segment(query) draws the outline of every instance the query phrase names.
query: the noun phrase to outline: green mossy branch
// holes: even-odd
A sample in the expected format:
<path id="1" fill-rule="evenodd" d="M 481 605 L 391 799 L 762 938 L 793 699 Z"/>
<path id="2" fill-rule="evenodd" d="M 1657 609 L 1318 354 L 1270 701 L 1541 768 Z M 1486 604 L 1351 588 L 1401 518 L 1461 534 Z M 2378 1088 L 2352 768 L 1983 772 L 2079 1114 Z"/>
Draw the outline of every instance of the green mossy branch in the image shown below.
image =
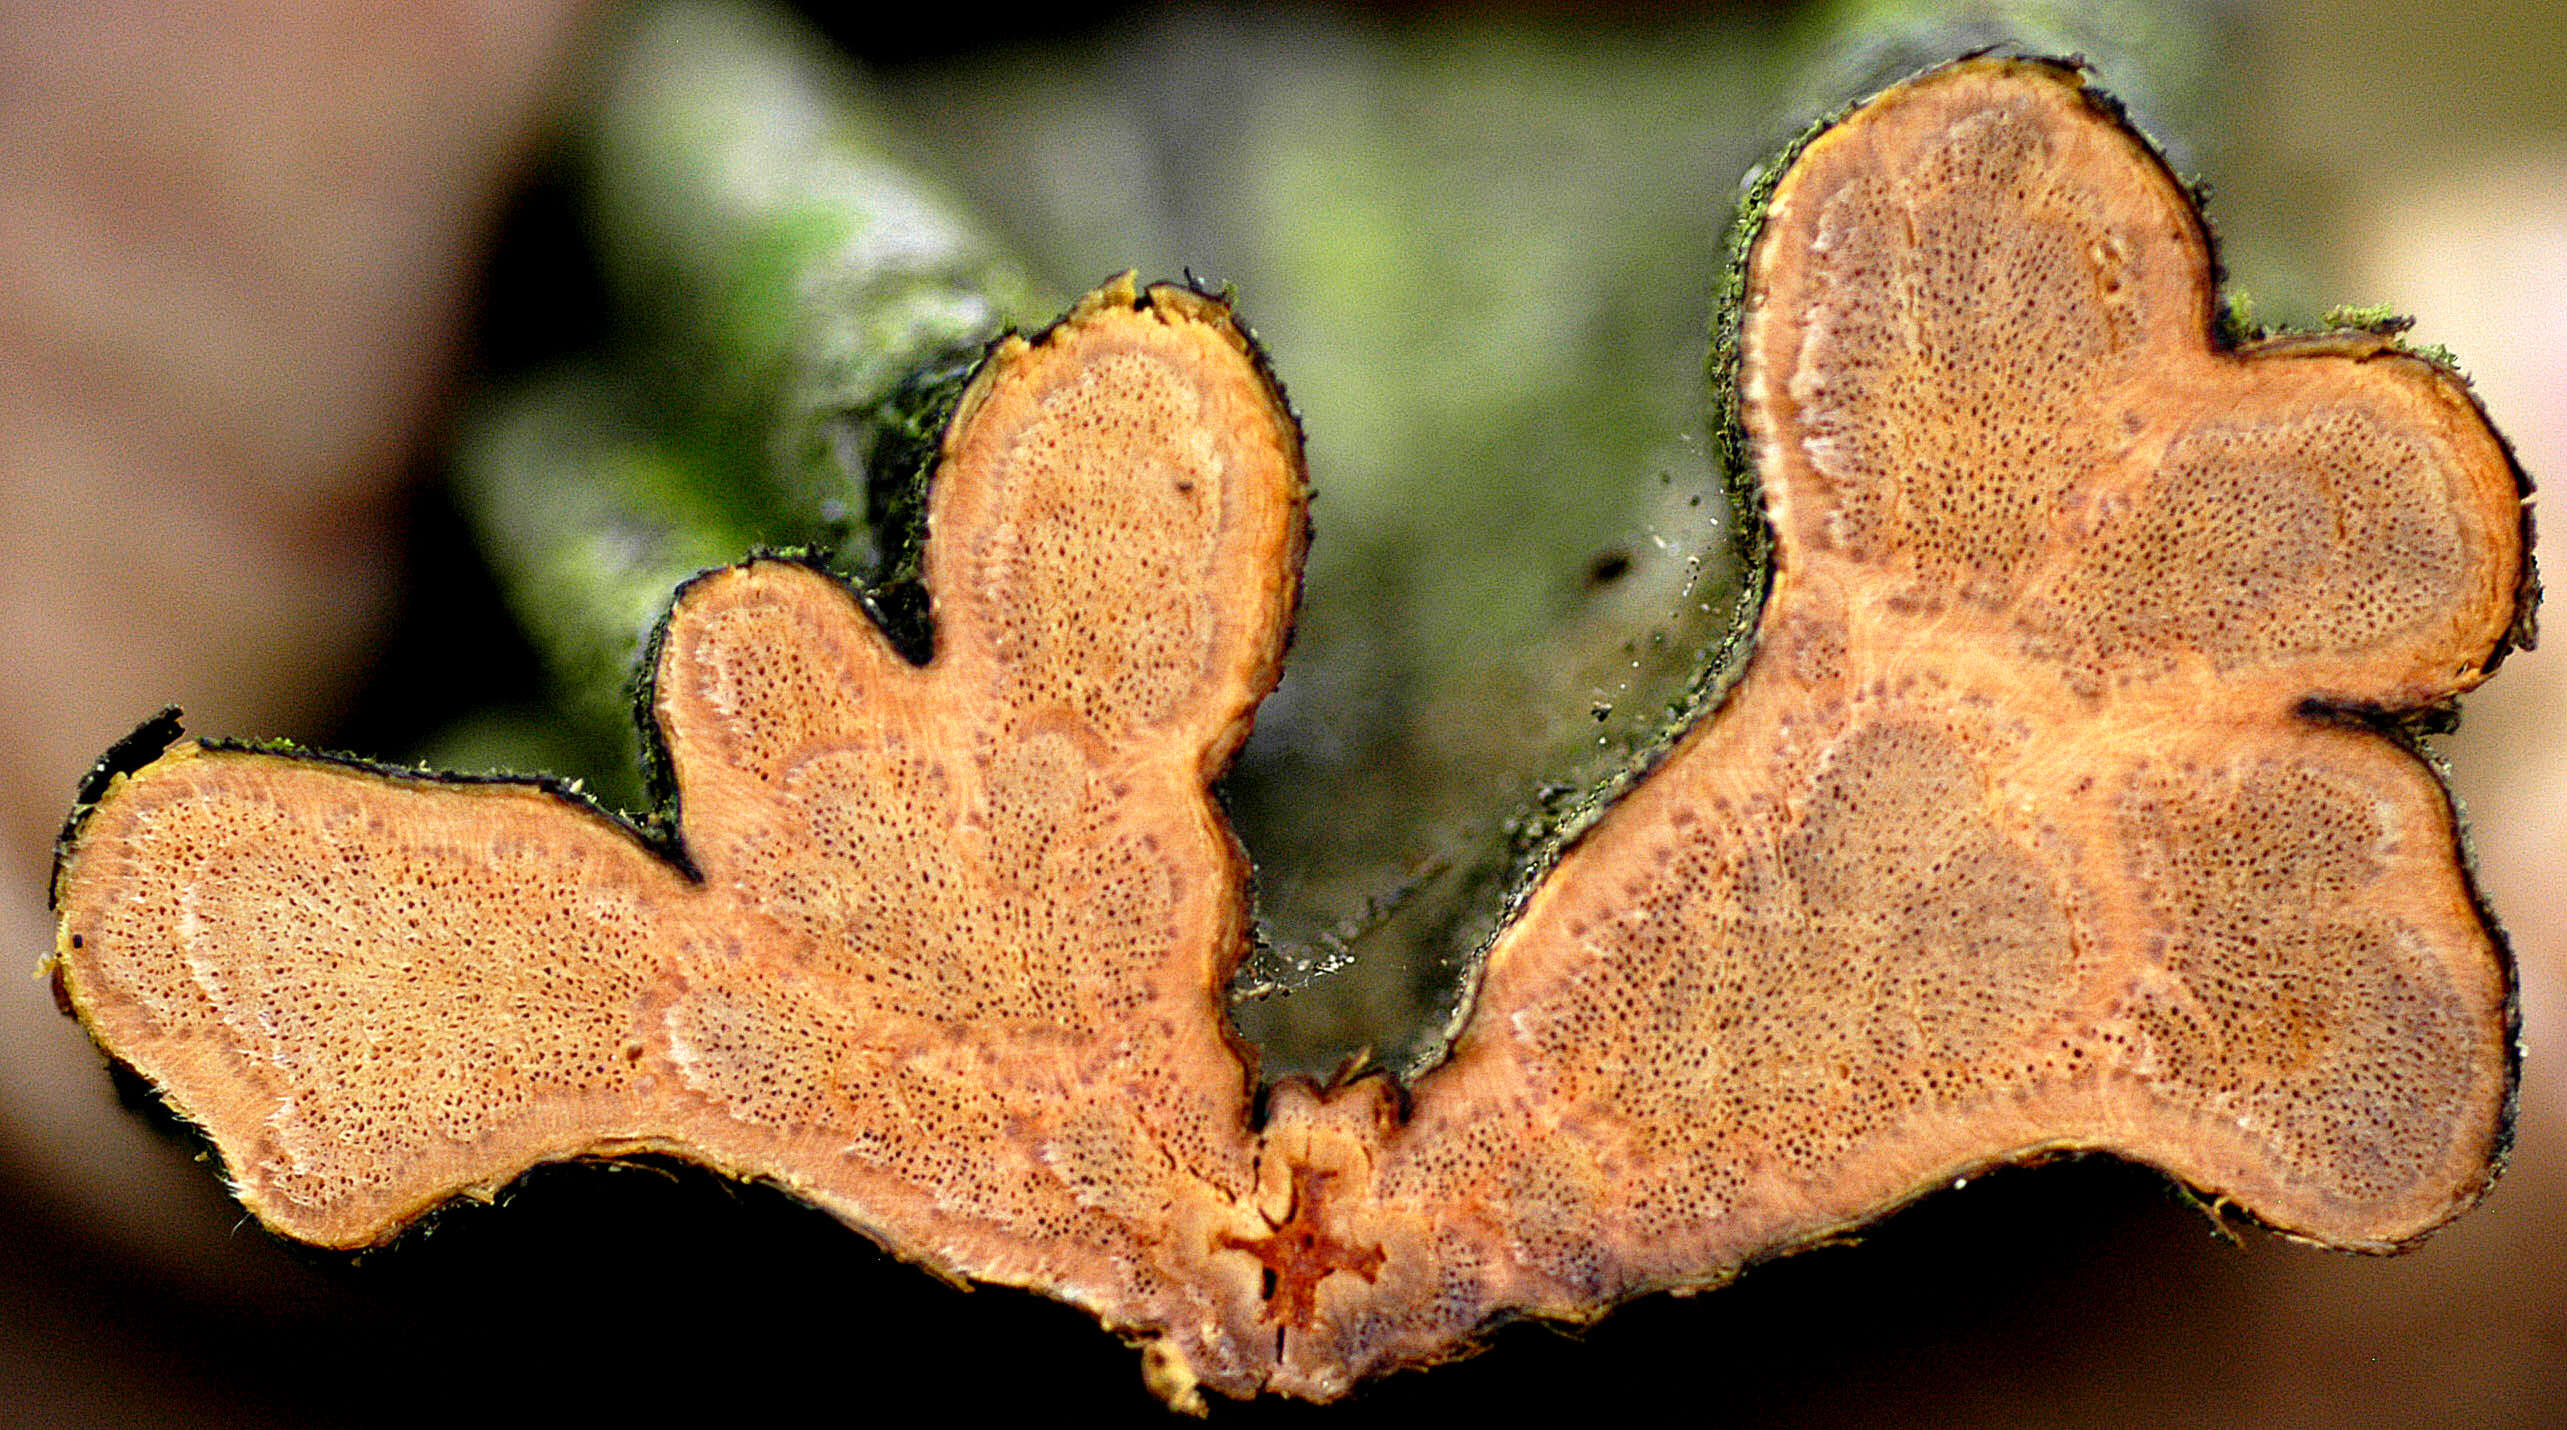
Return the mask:
<path id="1" fill-rule="evenodd" d="M 996 334 L 1028 312 L 1023 273 L 931 182 L 898 158 L 861 78 L 819 40 L 783 17 L 741 7 L 681 3 L 638 10 L 619 33 L 569 146 L 615 325 L 608 346 L 486 398 L 457 444 L 454 488 L 517 618 L 532 639 L 610 789 L 630 763 L 629 695 L 646 638 L 684 578 L 759 548 L 809 548 L 875 590 L 888 625 L 913 648 L 924 642 L 923 610 L 902 578 L 916 546 L 907 491 L 920 479 L 951 392 Z"/>

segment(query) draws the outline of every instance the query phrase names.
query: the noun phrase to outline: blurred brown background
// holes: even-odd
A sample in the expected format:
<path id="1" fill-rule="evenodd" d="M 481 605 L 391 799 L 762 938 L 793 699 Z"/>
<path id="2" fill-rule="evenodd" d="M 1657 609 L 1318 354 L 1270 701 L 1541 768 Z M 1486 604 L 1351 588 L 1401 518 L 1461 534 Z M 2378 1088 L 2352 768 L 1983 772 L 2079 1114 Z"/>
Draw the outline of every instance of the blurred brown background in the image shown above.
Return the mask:
<path id="1" fill-rule="evenodd" d="M 42 896 L 50 842 L 81 771 L 112 741 L 167 702 L 201 732 L 280 735 L 407 758 L 482 699 L 523 700 L 535 681 L 436 486 L 445 431 L 481 374 L 533 361 L 591 323 L 543 158 L 548 119 L 573 104 L 605 14 L 565 4 L 366 6 L 0 10 L 0 776 L 0 945 L 28 969 L 51 944 Z M 1686 479 L 1712 259 L 1741 170 L 1783 136 L 1854 20 L 1777 6 L 1514 7 L 1072 8 L 1033 30 L 816 17 L 875 68 L 918 151 L 1032 257 L 1059 301 L 1123 265 L 1234 277 L 1306 414 L 1322 498 L 1311 621 L 1326 624 L 1327 543 L 1371 520 L 1386 482 L 1469 483 L 1497 400 L 1604 402 Z M 528 1179 L 505 1212 L 466 1210 L 359 1266 L 298 1254 L 248 1227 L 186 1145 L 124 1107 L 89 1043 L 29 978 L 0 995 L 0 1421 L 327 1424 L 572 1411 L 768 1413 L 806 1396 L 854 1418 L 886 1387 L 915 1384 L 958 1413 L 1148 1408 L 1130 1355 L 1062 1307 L 939 1286 L 774 1194 L 644 1169 L 553 1169 Z M 1517 1327 L 1468 1365 L 1379 1384 L 1338 1419 L 1482 1410 L 1599 1412 L 1673 1396 L 1715 1422 L 2545 1425 L 2567 1418 L 2567 654 L 2518 655 L 2445 744 L 2476 830 L 2483 883 L 2521 958 L 2528 1057 L 2515 1165 L 2485 1205 L 2411 1255 L 2381 1262 L 2317 1254 L 2253 1233 L 2230 1248 L 2146 1172 L 2101 1161 L 1999 1175 L 1909 1210 L 1866 1242 L 1762 1268 L 1718 1296 L 1634 1305 L 1579 1340 Z M 2535 478 L 2567 461 L 2567 17 L 2551 6 L 2267 0 L 2179 14 L 2211 47 L 2159 78 L 2165 129 L 2212 176 L 2231 269 L 2268 321 L 2311 321 L 2331 302 L 2390 302 L 2458 355 Z M 1657 327 L 1589 336 L 1635 358 L 1629 394 L 1588 393 L 1506 325 L 1522 314 L 1492 293 L 1605 281 L 1661 284 Z M 1665 225 L 1662 246 L 1590 240 L 1600 213 Z M 1443 321 L 1485 336 L 1435 348 L 1431 372 L 1400 338 Z M 2138 27 L 2147 7 L 2095 7 Z"/>

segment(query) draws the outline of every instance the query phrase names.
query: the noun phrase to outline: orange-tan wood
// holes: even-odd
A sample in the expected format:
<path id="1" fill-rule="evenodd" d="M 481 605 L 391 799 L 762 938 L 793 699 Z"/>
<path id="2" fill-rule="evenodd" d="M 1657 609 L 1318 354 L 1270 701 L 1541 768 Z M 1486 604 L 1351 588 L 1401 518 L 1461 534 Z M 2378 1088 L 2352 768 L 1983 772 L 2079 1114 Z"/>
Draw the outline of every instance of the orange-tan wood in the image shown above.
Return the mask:
<path id="1" fill-rule="evenodd" d="M 445 782 L 286 756 L 181 744 L 112 786 L 75 831 L 58 883 L 60 986 L 99 1039 L 208 1132 L 245 1206 L 280 1233 L 335 1247 L 371 1245 L 447 1198 L 488 1195 L 541 1160 L 658 1151 L 782 1185 L 942 1274 L 1044 1288 L 1135 1332 L 1256 1321 L 1252 1263 L 1207 1276 L 1199 1265 L 1217 1237 L 1258 1235 L 1248 1064 L 1230 1042 L 1222 1000 L 1246 935 L 1245 864 L 1207 791 L 1278 672 L 1306 530 L 1298 429 L 1224 307 L 1185 290 L 1111 285 L 1038 340 L 1004 342 L 958 403 L 929 503 L 935 657 L 911 667 L 835 579 L 779 560 L 710 573 L 683 589 L 661 638 L 652 706 L 676 788 L 677 859 L 590 808 L 531 785 Z M 1246 1362 L 1207 1367 L 1243 1390 L 1256 1381 Z"/>
<path id="2" fill-rule="evenodd" d="M 1751 658 L 1717 710 L 1562 855 L 1490 950 L 1469 1022 L 1406 1109 L 1383 1078 L 1274 1088 L 1260 1127 L 1220 1000 L 1246 939 L 1245 865 L 1206 792 L 1276 674 L 1304 533 L 1298 433 L 1225 309 L 1187 291 L 1109 286 L 1037 341 L 1005 343 L 966 393 L 947 436 L 928 515 L 934 659 L 911 667 L 833 579 L 775 560 L 709 574 L 682 590 L 662 640 L 653 707 L 677 787 L 674 856 L 591 809 L 529 785 L 456 783 L 185 743 L 110 785 L 66 846 L 56 977 L 92 1033 L 209 1132 L 248 1208 L 287 1235 L 354 1247 L 548 1159 L 654 1150 L 781 1184 L 939 1273 L 1043 1289 L 1140 1342 L 1159 1392 L 1336 1396 L 1371 1371 L 1451 1357 L 1506 1314 L 1588 1319 L 1637 1292 L 1718 1284 L 1749 1260 L 1830 1236 L 1988 1165 L 2096 1149 L 2148 1161 L 2299 1238 L 2370 1251 L 2412 1242 L 2482 1194 L 2502 1153 L 2513 1075 L 2509 968 L 2466 879 L 2450 803 L 2424 763 L 2360 718 L 2439 705 L 2482 679 L 2521 624 L 2527 581 L 2516 470 L 2450 373 L 2360 336 L 2228 352 L 2212 339 L 2210 253 L 2189 195 L 2070 69 L 1982 59 L 1894 89 L 1810 142 L 1773 191 L 1748 260 L 1737 394 L 1772 529 L 1774 567 Z"/>

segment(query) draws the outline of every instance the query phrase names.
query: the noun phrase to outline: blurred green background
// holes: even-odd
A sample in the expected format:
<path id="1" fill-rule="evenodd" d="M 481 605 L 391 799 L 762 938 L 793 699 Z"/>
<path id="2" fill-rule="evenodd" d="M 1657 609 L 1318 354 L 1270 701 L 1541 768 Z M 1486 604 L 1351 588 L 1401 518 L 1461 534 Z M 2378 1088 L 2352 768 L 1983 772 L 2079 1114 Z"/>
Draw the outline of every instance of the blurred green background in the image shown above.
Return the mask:
<path id="1" fill-rule="evenodd" d="M 1913 63 L 2001 36 L 2086 52 L 2187 170 L 2207 175 L 2230 273 L 2265 323 L 2310 324 L 2335 303 L 2391 303 L 2456 352 L 2537 477 L 2567 443 L 2567 19 L 2540 5 L 2239 4 L 1066 7 L 1039 21 L 813 12 L 807 23 L 857 64 L 871 152 L 942 197 L 1003 267 L 992 306 L 1038 322 L 1117 269 L 1231 281 L 1307 421 L 1318 528 L 1295 658 L 1232 782 L 1270 945 L 1254 973 L 1306 986 L 1241 1015 L 1294 1066 L 1399 1052 L 1435 999 L 1440 952 L 1468 934 L 1473 870 L 1542 789 L 1609 771 L 1687 679 L 1735 601 L 1702 383 L 1714 272 L 1742 175 L 1813 116 Z M 649 489 L 683 507 L 722 423 L 738 416 L 614 270 L 630 246 L 593 190 L 596 119 L 634 14 L 574 5 L 368 13 L 320 5 L 291 16 L 213 8 L 121 18 L 26 8 L 0 25 L 0 648 L 10 846 L 0 923 L 29 965 L 46 949 L 45 852 L 80 769 L 136 720 L 175 700 L 202 733 L 279 734 L 395 759 L 547 767 L 636 798 L 594 673 L 565 679 L 511 603 L 507 543 L 475 528 L 472 471 L 511 412 L 564 408 L 615 451 L 666 454 Z M 770 1193 L 633 1169 L 540 1172 L 499 1212 L 467 1210 L 356 1268 L 287 1251 L 248 1228 L 183 1146 L 123 1110 L 88 1041 L 29 984 L 0 1008 L 0 1419 L 322 1424 L 609 1407 L 770 1413 L 809 1393 L 846 1415 L 905 1385 L 963 1412 L 1148 1411 L 1130 1355 L 1071 1312 L 1007 1292 L 961 1296 Z M 1712 1297 L 1632 1306 L 1579 1341 L 1519 1327 L 1468 1366 L 1377 1385 L 1338 1418 L 1495 1408 L 1610 1414 L 1675 1394 L 1713 1420 L 1790 1423 L 2538 1424 L 2567 1402 L 2567 1086 L 2547 1055 L 2567 1027 L 2567 763 L 2550 654 L 2511 664 L 2447 747 L 2478 827 L 2484 882 L 2522 957 L 2529 1059 L 2517 1165 L 2487 1205 L 2413 1255 L 2382 1263 L 2218 1242 L 2146 1172 L 2101 1162 L 1995 1176 L 1900 1215 L 1857 1250 L 1793 1258 Z M 788 492 L 653 538 L 665 563 L 809 519 Z"/>

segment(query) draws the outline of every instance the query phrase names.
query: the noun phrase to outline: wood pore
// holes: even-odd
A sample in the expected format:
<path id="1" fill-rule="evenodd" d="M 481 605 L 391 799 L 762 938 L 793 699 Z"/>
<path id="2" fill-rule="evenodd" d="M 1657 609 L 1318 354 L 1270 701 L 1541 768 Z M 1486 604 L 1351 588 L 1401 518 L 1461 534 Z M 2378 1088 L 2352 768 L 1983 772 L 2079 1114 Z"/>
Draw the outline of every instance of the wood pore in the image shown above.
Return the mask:
<path id="1" fill-rule="evenodd" d="M 676 784 L 673 847 L 553 791 L 182 742 L 109 784 L 69 837 L 58 885 L 58 984 L 96 1038 L 208 1132 L 245 1206 L 284 1235 L 355 1248 L 549 1159 L 657 1151 L 783 1186 L 938 1273 L 1047 1291 L 1139 1342 L 1160 1393 L 1335 1397 L 1372 1371 L 1450 1357 L 1507 1314 L 1587 1319 L 1644 1290 L 1707 1286 L 1991 1165 L 2091 1149 L 2147 1161 L 2297 1237 L 2370 1251 L 2412 1242 L 2481 1195 L 2507 1136 L 2511 975 L 2463 870 L 2450 803 L 2424 763 L 2363 718 L 2439 706 L 2484 677 L 2518 627 L 2527 586 L 2516 470 L 2458 380 L 2362 335 L 2230 351 L 2213 339 L 2211 258 L 2192 200 L 2143 142 L 2060 65 L 1981 59 L 1888 92 L 1808 143 L 1773 190 L 1748 259 L 1736 393 L 1774 543 L 1752 657 L 1717 709 L 1560 857 L 1489 951 L 1470 1021 L 1405 1105 L 1384 1078 L 1275 1087 L 1254 1123 L 1252 1058 L 1230 1038 L 1222 997 L 1247 940 L 1246 866 L 1208 793 L 1278 671 L 1305 530 L 1298 430 L 1226 308 L 1185 290 L 1109 285 L 1041 338 L 1003 343 L 961 400 L 928 509 L 933 660 L 909 665 L 834 578 L 776 559 L 709 573 L 681 590 L 660 642 L 651 706 Z"/>

